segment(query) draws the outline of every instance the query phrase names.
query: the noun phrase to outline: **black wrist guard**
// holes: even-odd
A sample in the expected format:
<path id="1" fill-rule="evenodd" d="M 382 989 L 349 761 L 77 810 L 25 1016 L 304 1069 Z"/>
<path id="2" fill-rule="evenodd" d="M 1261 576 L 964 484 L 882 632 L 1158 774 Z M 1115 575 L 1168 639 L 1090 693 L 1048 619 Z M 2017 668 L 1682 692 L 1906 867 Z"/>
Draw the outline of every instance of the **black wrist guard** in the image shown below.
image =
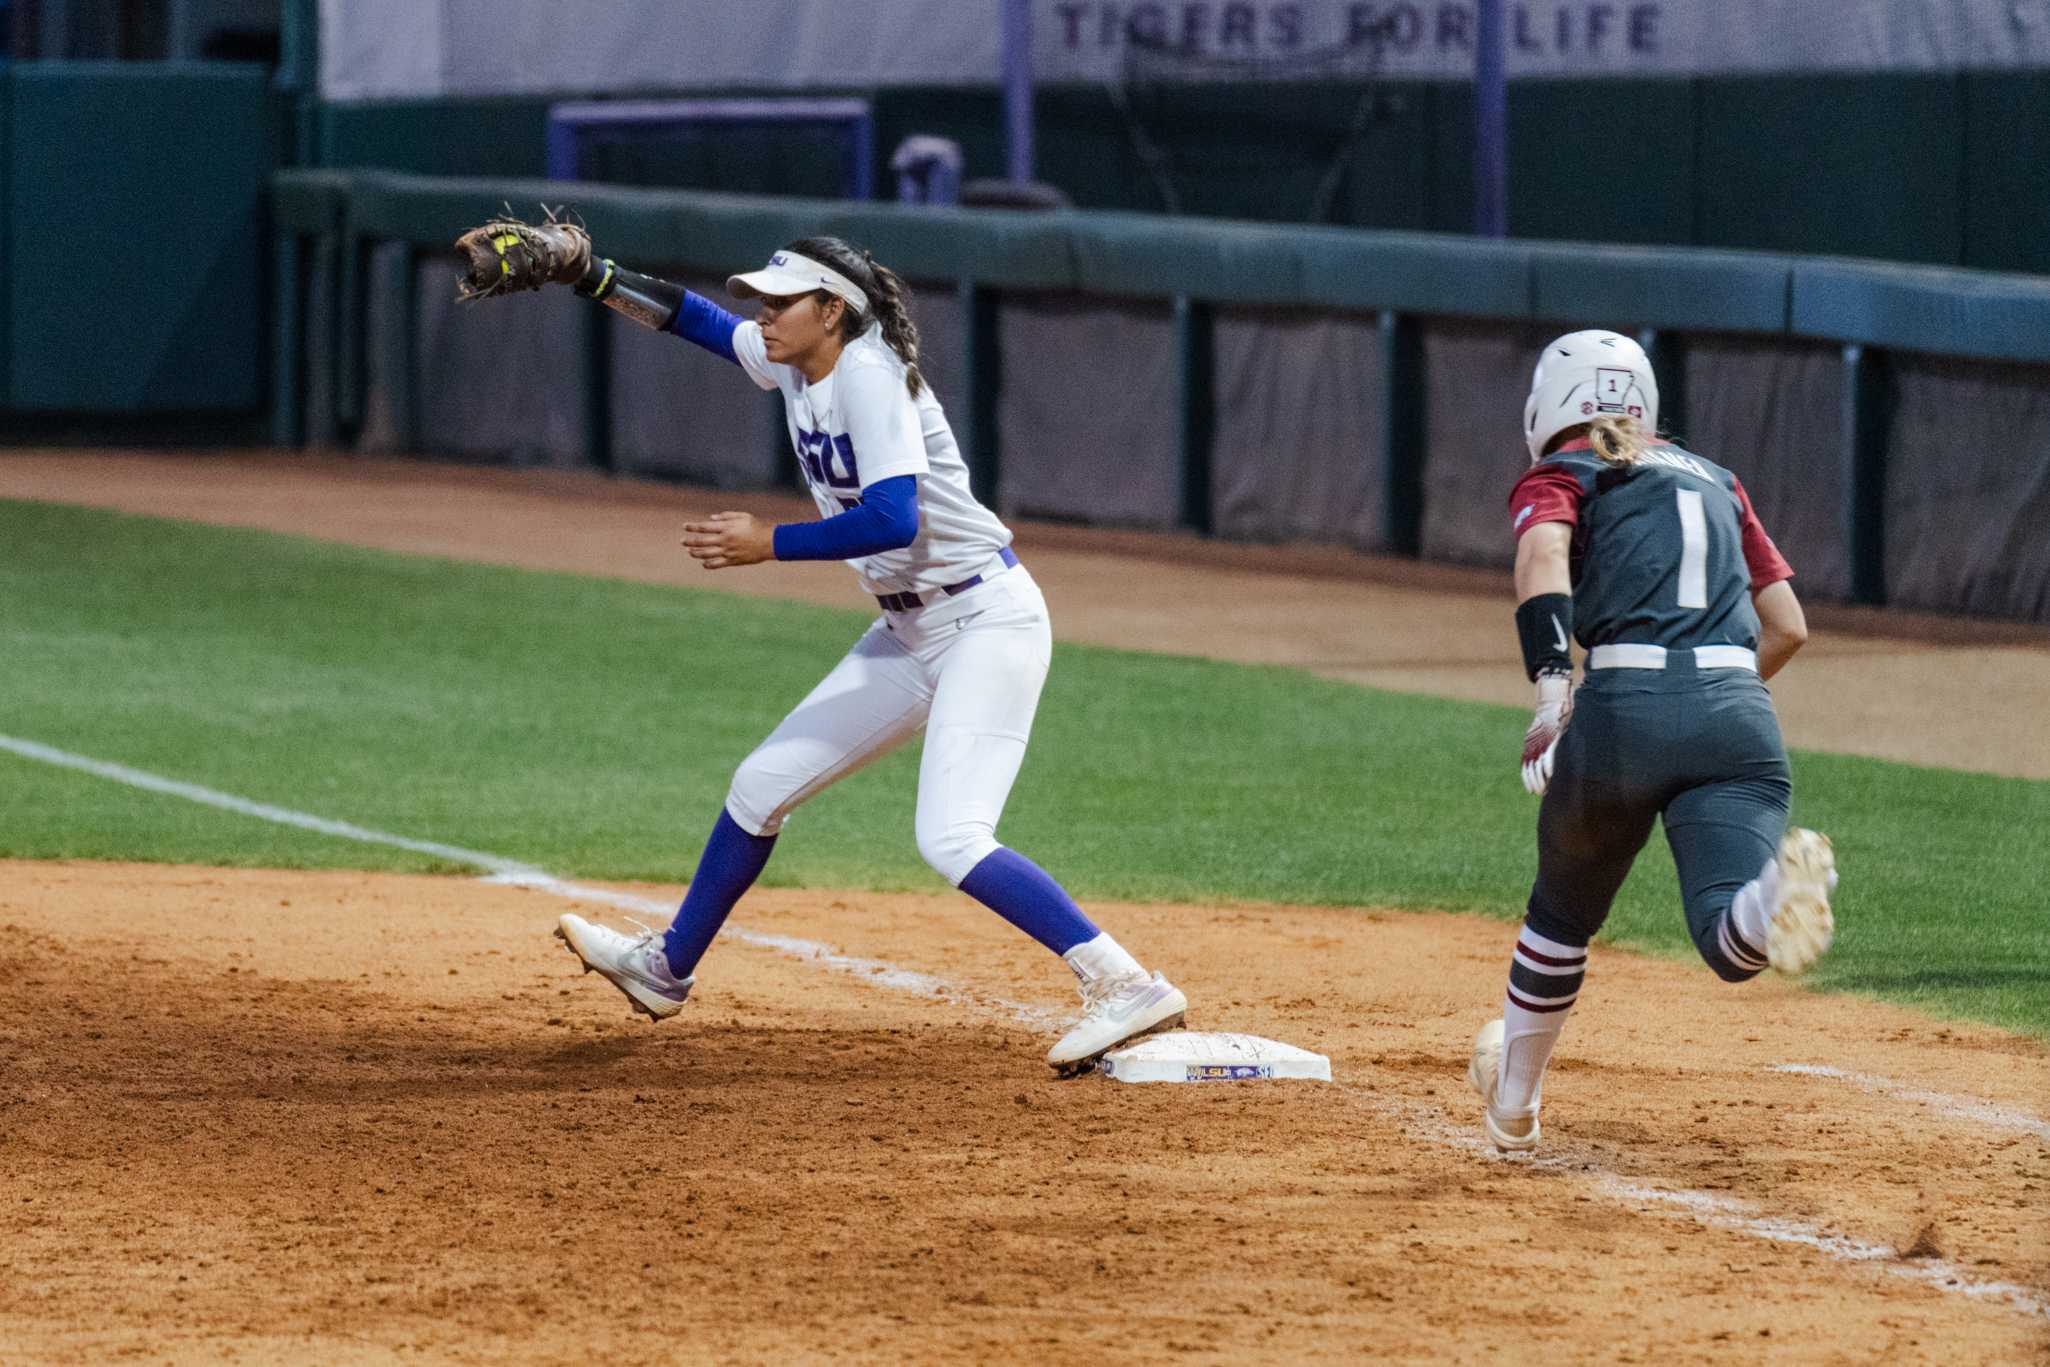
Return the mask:
<path id="1" fill-rule="evenodd" d="M 665 330 L 674 319 L 684 300 L 685 291 L 682 286 L 618 267 L 613 260 L 594 258 L 576 285 L 577 293 L 602 303 L 634 321 L 655 330 Z"/>
<path id="2" fill-rule="evenodd" d="M 1521 603 L 1516 610 L 1516 622 L 1528 678 L 1534 681 L 1542 672 L 1571 672 L 1572 662 L 1570 647 L 1573 631 L 1573 600 L 1569 594 L 1552 593 L 1537 595 Z"/>

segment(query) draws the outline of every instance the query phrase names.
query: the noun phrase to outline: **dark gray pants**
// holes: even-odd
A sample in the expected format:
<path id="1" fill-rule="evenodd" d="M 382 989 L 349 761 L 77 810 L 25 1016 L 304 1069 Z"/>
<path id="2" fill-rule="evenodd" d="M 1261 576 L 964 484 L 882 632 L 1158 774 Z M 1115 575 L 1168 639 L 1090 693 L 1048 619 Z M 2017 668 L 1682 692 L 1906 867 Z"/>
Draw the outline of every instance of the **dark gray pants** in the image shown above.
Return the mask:
<path id="1" fill-rule="evenodd" d="M 1757 875 L 1776 850 L 1786 828 L 1791 791 L 1788 761 L 1769 694 L 1757 675 L 1747 670 L 1696 670 L 1683 654 L 1662 670 L 1608 669 L 1588 672 L 1557 753 L 1555 772 L 1541 806 L 1538 829 L 1539 866 L 1526 921 L 1540 934 L 1565 944 L 1586 945 L 1599 930 L 1655 819 L 1662 816 L 1681 884 L 1689 930 L 1703 959 L 1725 980 L 1740 981 L 1756 973 L 1731 961 L 1718 946 L 1717 926 L 1737 891 Z"/>

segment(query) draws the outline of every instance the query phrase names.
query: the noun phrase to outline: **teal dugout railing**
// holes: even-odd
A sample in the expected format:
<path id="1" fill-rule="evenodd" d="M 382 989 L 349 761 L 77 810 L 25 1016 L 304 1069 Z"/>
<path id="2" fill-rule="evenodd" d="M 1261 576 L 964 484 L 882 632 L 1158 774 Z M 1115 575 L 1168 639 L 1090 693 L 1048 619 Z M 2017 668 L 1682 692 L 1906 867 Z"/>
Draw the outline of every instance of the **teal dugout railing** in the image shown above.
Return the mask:
<path id="1" fill-rule="evenodd" d="M 1359 465 L 1377 526 L 1352 539 L 1370 549 L 1490 559 L 1426 504 L 1470 483 L 1453 453 L 1470 422 L 1512 463 L 1475 469 L 1474 502 L 1493 513 L 1515 472 L 1513 421 L 1501 443 L 1508 378 L 1492 373 L 1472 414 L 1461 412 L 1456 359 L 1487 342 L 1505 368 L 1526 373 L 1535 337 L 1572 326 L 1605 325 L 1640 335 L 1667 376 L 1666 428 L 1715 427 L 1729 447 L 1770 446 L 1832 505 L 1809 540 L 1844 562 L 1835 589 L 1850 599 L 2050 620 L 2050 278 L 1683 248 L 1638 248 L 1209 221 L 1114 213 L 962 210 L 378 173 L 284 172 L 274 180 L 277 288 L 274 422 L 279 443 L 353 436 L 364 421 L 371 258 L 380 245 L 401 244 L 406 257 L 391 315 L 411 321 L 422 263 L 447 256 L 451 239 L 502 206 L 572 200 L 607 255 L 648 268 L 711 277 L 753 264 L 782 241 L 824 231 L 863 243 L 910 280 L 943 286 L 960 368 L 949 406 L 981 494 L 1014 505 L 998 407 L 1006 381 L 1005 312 L 1048 297 L 1094 299 L 1166 319 L 1179 504 L 1155 522 L 1217 532 L 1213 458 L 1225 404 L 1264 402 L 1256 376 L 1220 399 L 1220 321 L 1286 328 L 1293 320 L 1344 319 L 1372 370 L 1314 376 L 1295 407 L 1344 402 L 1363 409 L 1372 449 L 1312 451 L 1309 460 Z M 582 459 L 613 469 L 612 332 L 603 309 L 580 316 Z M 420 393 L 410 325 L 396 328 L 397 363 L 387 366 L 400 446 L 416 450 Z M 1754 354 L 1787 355 L 1807 379 L 1771 373 L 1741 415 L 1705 387 Z M 1807 422 L 1794 444 L 1773 415 L 1775 389 L 1805 383 Z M 331 404 L 311 414 L 301 400 L 331 378 Z M 2006 442 L 2001 458 L 1967 455 Z"/>

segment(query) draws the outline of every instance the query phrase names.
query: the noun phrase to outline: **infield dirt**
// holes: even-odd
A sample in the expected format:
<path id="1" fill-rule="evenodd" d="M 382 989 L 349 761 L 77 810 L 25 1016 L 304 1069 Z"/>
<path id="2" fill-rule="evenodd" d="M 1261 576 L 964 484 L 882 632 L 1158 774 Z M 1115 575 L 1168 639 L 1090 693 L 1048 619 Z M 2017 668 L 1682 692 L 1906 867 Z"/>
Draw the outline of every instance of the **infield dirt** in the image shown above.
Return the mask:
<path id="1" fill-rule="evenodd" d="M 548 938 L 562 900 L 465 879 L 85 865 L 0 865 L 0 1250 L 0 1358 L 50 1362 L 1185 1361 L 2021 1362 L 2046 1351 L 2045 1314 L 1887 1274 L 1942 1259 L 1946 1273 L 2050 1291 L 2050 1152 L 2038 1136 L 1772 1066 L 1799 1061 L 1928 1082 L 2027 1113 L 2050 1091 L 2045 1046 L 1768 981 L 1730 990 L 1701 970 L 1599 948 L 1546 1097 L 1550 1166 L 1497 1160 L 1468 1147 L 1476 1110 L 1461 1076 L 1468 1039 L 1498 991 L 1511 929 L 1478 919 L 1276 907 L 1103 906 L 1102 917 L 1188 988 L 1196 1024 L 1266 1033 L 1330 1053 L 1338 1083 L 1176 1087 L 1054 1080 L 1040 1059 L 1048 1037 L 977 1001 L 1072 1009 L 1060 967 L 964 898 L 766 892 L 743 904 L 748 928 L 806 937 L 962 983 L 968 998 L 936 1003 L 743 942 L 718 945 L 684 1014 L 653 1027 Z M 1699 1191 L 1895 1251 L 1863 1264 L 1701 1223 L 1622 1186 Z"/>
<path id="2" fill-rule="evenodd" d="M 1102 920 L 1189 990 L 1192 1026 L 1260 1032 L 1329 1053 L 1337 1082 L 1185 1088 L 1056 1081 L 1040 1060 L 1050 1036 L 1003 1004 L 1073 1011 L 1071 984 L 1041 951 L 962 897 L 757 891 L 735 920 L 948 979 L 962 990 L 938 1002 L 747 942 L 721 941 L 683 1015 L 651 1027 L 547 937 L 564 900 L 473 879 L 0 862 L 0 1362 L 1181 1361 L 2009 1362 L 2050 1360 L 2050 1045 L 1769 980 L 1731 989 L 1700 968 L 1599 947 L 1546 1093 L 1547 1161 L 1506 1162 L 1476 1147 L 1466 1045 L 1499 996 L 1512 928 L 1496 921 L 1331 908 L 1096 906 Z M 674 552 L 674 523 L 706 496 L 566 477 L 331 460 L 63 455 L 0 457 L 0 491 L 409 550 L 859 605 L 842 575 L 811 569 L 705 576 Z M 1393 687 L 1522 701 L 1488 577 L 1405 566 L 1415 585 L 1279 552 L 1261 566 L 1189 544 L 1028 527 L 1021 541 L 1067 638 L 1300 665 Z M 2050 735 L 2012 720 L 2046 715 L 2050 678 L 2040 633 L 1989 626 L 1918 641 L 1856 633 L 1817 640 L 1814 700 L 1781 690 L 1793 743 L 2050 777 Z M 1904 1084 L 1893 1091 L 1776 1068 L 1813 1064 Z"/>

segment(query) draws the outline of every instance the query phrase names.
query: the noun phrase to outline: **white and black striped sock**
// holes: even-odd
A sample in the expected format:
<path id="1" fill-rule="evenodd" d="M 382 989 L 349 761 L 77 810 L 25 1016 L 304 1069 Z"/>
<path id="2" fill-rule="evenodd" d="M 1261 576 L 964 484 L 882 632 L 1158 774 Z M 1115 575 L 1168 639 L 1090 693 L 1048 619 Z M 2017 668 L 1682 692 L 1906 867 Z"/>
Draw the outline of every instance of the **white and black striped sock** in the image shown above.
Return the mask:
<path id="1" fill-rule="evenodd" d="M 1758 877 L 1740 888 L 1717 924 L 1717 947 L 1726 959 L 1740 969 L 1755 973 L 1767 967 L 1766 949 L 1769 927 L 1778 897 L 1778 870 L 1776 858 L 1768 858 Z"/>
<path id="2" fill-rule="evenodd" d="M 1496 1111 L 1508 1113 L 1530 1110 L 1538 1106 L 1543 1075 L 1557 1039 L 1584 980 L 1588 947 L 1562 943 L 1540 935 L 1527 925 L 1521 930 L 1512 959 L 1504 1006 L 1504 1043 L 1494 1102 Z"/>

